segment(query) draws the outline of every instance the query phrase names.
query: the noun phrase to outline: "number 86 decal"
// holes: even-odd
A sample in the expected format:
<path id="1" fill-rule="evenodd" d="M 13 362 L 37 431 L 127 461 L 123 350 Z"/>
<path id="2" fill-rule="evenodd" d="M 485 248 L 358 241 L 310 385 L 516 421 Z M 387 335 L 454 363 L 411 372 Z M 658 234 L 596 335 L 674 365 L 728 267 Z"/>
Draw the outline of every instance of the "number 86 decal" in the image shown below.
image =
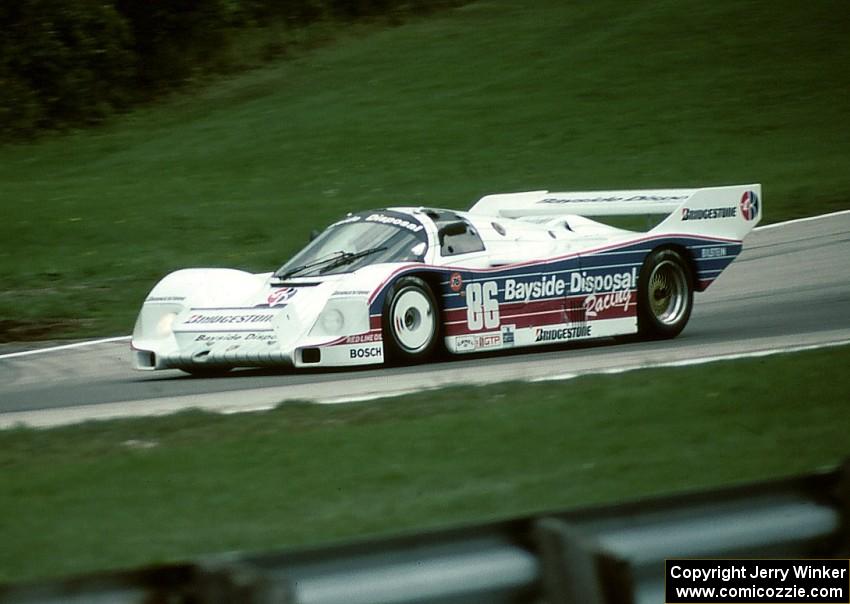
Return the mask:
<path id="1" fill-rule="evenodd" d="M 467 316 L 468 327 L 472 331 L 480 330 L 484 328 L 491 329 L 497 328 L 500 323 L 498 297 L 498 288 L 495 281 L 489 281 L 482 283 L 471 283 L 466 286 Z"/>

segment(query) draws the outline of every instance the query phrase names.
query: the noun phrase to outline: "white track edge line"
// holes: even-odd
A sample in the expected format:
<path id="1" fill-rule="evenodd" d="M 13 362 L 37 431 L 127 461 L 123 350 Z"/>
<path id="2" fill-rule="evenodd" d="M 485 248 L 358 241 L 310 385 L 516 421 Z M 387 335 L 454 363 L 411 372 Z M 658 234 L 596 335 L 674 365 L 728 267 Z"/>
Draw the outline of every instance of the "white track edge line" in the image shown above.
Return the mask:
<path id="1" fill-rule="evenodd" d="M 586 375 L 613 375 L 641 369 L 651 369 L 706 364 L 719 361 L 768 356 L 783 353 L 790 353 L 846 345 L 850 344 L 850 339 L 845 339 L 815 344 L 766 349 L 755 351 L 673 361 L 608 369 L 590 370 L 585 372 L 567 373 L 554 376 L 509 380 L 523 382 L 563 381 Z M 158 409 L 152 412 L 111 414 L 100 417 L 77 417 L 48 421 L 35 421 L 21 418 L 22 415 L 28 415 L 48 417 L 56 414 L 57 409 L 48 409 L 29 412 L 13 412 L 7 415 L 16 416 L 12 421 L 0 414 L 0 431 L 22 425 L 39 429 L 81 423 L 85 421 L 103 421 L 137 417 L 173 415 L 182 409 Z M 459 385 L 479 386 L 481 387 L 499 383 L 499 379 L 485 382 L 461 382 L 438 385 L 422 389 L 402 389 L 381 393 L 344 396 L 318 397 L 311 402 L 321 405 L 329 405 L 369 401 L 396 397 L 417 392 L 422 392 Z M 186 408 L 201 408 L 208 412 L 226 415 L 269 411 L 291 400 L 285 396 L 274 403 L 259 403 L 244 407 L 234 407 L 230 405 L 216 409 L 202 406 L 198 407 L 193 405 Z M 84 405 L 74 409 L 82 410 L 91 406 Z"/>
<path id="2" fill-rule="evenodd" d="M 704 357 L 698 357 L 676 361 L 670 361 L 658 363 L 628 366 L 624 367 L 596 370 L 579 373 L 568 373 L 531 379 L 532 382 L 557 381 L 571 379 L 584 375 L 607 374 L 617 374 L 644 369 L 682 367 L 698 365 L 722 361 L 769 356 L 786 353 L 793 353 L 826 348 L 850 345 L 850 339 L 836 341 L 817 344 L 813 344 L 772 348 L 754 351 Z"/>
<path id="3" fill-rule="evenodd" d="M 96 340 L 91 340 L 70 344 L 17 352 L 4 354 L 0 355 L 0 360 L 33 355 L 50 352 L 79 348 L 98 344 L 130 340 L 132 336 L 128 335 L 100 339 Z"/>
<path id="4" fill-rule="evenodd" d="M 850 213 L 850 210 L 841 210 L 839 211 L 819 215 L 795 219 L 782 222 L 774 223 L 762 226 L 756 227 L 754 231 L 768 230 L 774 228 L 787 225 L 812 221 L 836 216 Z"/>
<path id="5" fill-rule="evenodd" d="M 671 368 L 699 365 L 728 360 L 762 357 L 785 353 L 792 353 L 846 345 L 850 345 L 850 338 L 826 343 L 763 349 L 756 351 L 699 357 L 677 361 L 671 361 L 614 368 L 602 369 L 565 373 L 551 376 L 512 380 L 507 380 L 534 383 L 552 381 L 564 381 L 584 376 L 597 375 L 614 375 L 644 369 Z M 450 387 L 454 385 L 487 386 L 501 382 L 493 382 L 479 383 L 475 382 L 441 385 L 423 389 L 414 389 L 383 393 L 377 393 L 368 395 L 340 396 L 313 399 L 312 403 L 322 405 L 330 405 L 368 401 L 395 397 L 409 394 Z"/>

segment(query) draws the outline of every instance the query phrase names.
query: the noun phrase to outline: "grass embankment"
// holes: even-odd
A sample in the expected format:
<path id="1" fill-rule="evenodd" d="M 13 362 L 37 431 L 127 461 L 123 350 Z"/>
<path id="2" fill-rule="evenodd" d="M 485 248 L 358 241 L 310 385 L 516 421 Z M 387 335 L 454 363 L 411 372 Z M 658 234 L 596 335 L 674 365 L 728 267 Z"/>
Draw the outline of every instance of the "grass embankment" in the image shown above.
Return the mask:
<path id="1" fill-rule="evenodd" d="M 580 4 L 543 0 L 535 3 L 483 2 L 363 37 L 343 36 L 337 44 L 293 61 L 284 61 L 116 120 L 110 126 L 35 144 L 0 148 L 0 283 L 0 339 L 127 333 L 144 294 L 163 273 L 185 266 L 234 266 L 253 271 L 272 270 L 304 243 L 310 228 L 326 224 L 346 210 L 402 203 L 466 207 L 482 193 L 544 188 L 559 190 L 704 185 L 758 181 L 764 184 L 767 221 L 846 208 L 850 199 L 850 137 L 846 137 L 850 81 L 850 10 L 832 0 L 689 3 L 647 0 L 624 6 L 612 0 Z"/>
<path id="2" fill-rule="evenodd" d="M 103 422 L 43 431 L 18 429 L 0 432 L 0 582 L 190 557 L 218 551 L 263 549 L 517 515 L 548 509 L 613 501 L 803 472 L 838 462 L 847 454 L 846 421 L 850 378 L 834 368 L 850 366 L 850 346 L 774 357 L 718 363 L 691 368 L 642 370 L 618 376 L 589 376 L 565 382 L 504 384 L 485 388 L 461 387 L 374 402 L 335 406 L 288 404 L 268 413 L 225 416 L 189 412 L 166 418 Z"/>

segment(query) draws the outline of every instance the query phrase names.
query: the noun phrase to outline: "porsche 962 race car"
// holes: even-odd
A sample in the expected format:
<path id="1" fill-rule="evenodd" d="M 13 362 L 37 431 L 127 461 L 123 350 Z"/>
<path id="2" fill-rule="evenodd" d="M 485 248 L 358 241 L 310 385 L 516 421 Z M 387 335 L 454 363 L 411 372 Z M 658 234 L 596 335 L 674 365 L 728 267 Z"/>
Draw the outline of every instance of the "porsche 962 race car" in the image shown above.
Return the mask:
<path id="1" fill-rule="evenodd" d="M 761 187 L 756 184 L 710 188 L 574 193 L 531 192 L 485 196 L 466 212 L 422 207 L 397 207 L 354 213 L 334 223 L 274 273 L 255 274 L 231 269 L 187 269 L 170 273 L 153 288 L 142 307 L 131 339 L 135 368 L 146 370 L 176 368 L 195 373 L 261 366 L 329 367 L 427 360 L 440 349 L 457 354 L 560 343 L 637 333 L 649 338 L 671 338 L 682 332 L 691 314 L 694 292 L 704 291 L 741 251 L 743 237 L 761 220 Z M 632 214 L 664 214 L 659 224 L 647 232 L 626 231 L 588 217 Z"/>

